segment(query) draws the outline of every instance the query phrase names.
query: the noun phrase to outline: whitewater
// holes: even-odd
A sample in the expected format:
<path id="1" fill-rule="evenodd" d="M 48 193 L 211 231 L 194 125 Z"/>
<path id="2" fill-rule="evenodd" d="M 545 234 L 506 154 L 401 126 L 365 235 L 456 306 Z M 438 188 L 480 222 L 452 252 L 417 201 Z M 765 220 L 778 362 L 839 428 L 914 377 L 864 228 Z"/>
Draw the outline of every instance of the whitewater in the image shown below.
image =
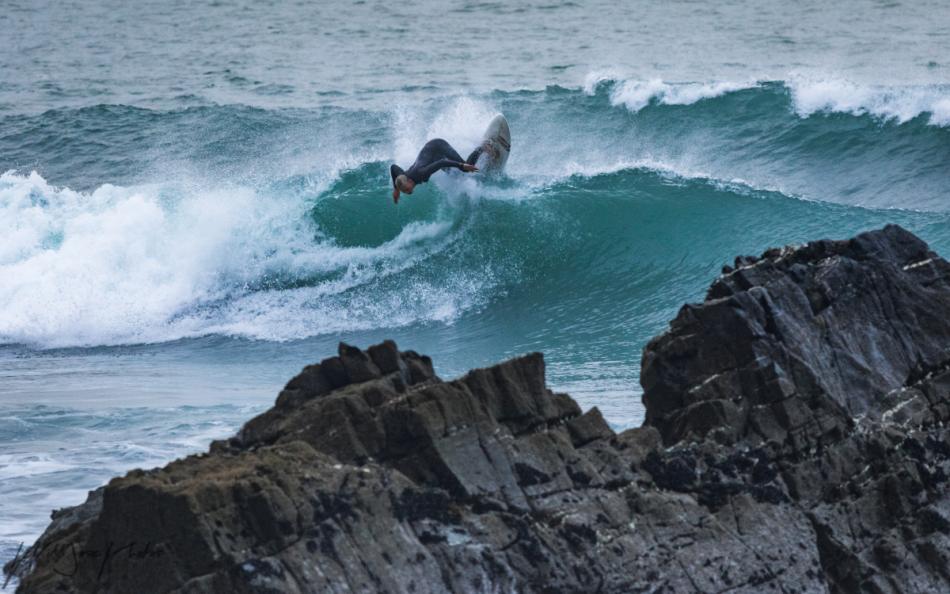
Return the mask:
<path id="1" fill-rule="evenodd" d="M 822 237 L 840 238 L 888 223 L 900 223 L 946 255 L 950 246 L 950 10 L 940 2 L 804 4 L 792 11 L 777 2 L 675 3 L 633 9 L 604 2 L 483 3 L 446 10 L 426 2 L 399 9 L 368 1 L 349 5 L 281 6 L 212 3 L 203 7 L 110 2 L 52 5 L 14 2 L 0 16 L 9 40 L 0 51 L 0 514 L 0 561 L 39 535 L 51 509 L 77 503 L 111 476 L 201 450 L 271 404 L 283 383 L 303 366 L 334 352 L 340 339 L 362 346 L 387 338 L 434 357 L 444 378 L 527 351 L 544 351 L 551 385 L 600 410 L 617 430 L 641 422 L 639 363 L 642 348 L 737 255 Z M 409 164 L 426 139 L 442 136 L 464 155 L 476 145 L 488 120 L 501 111 L 510 121 L 514 144 L 505 177 L 496 180 L 443 172 L 395 206 L 390 197 L 388 166 Z"/>

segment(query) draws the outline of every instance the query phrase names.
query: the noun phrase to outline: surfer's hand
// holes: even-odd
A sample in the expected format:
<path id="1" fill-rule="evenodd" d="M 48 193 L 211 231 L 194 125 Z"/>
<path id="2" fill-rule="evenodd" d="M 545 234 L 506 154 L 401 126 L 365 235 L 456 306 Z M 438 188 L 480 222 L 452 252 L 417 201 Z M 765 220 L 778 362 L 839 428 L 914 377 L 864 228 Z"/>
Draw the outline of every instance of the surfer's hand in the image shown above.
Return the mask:
<path id="1" fill-rule="evenodd" d="M 394 204 L 398 204 L 400 193 L 398 189 L 394 189 L 392 195 Z"/>
<path id="2" fill-rule="evenodd" d="M 479 171 L 477 167 L 476 166 L 472 164 L 464 163 L 462 166 L 462 170 L 466 172 L 475 172 Z"/>

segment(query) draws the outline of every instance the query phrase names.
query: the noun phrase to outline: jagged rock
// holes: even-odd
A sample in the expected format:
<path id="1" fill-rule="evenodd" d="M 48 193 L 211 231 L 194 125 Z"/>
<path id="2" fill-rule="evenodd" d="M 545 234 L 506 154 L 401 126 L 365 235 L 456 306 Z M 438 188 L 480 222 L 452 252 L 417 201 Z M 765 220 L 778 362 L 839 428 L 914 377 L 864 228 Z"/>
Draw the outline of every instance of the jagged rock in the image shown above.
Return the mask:
<path id="1" fill-rule="evenodd" d="M 950 266 L 905 230 L 891 227 L 843 242 L 825 241 L 739 259 L 713 285 L 704 304 L 685 306 L 667 333 L 651 342 L 644 355 L 646 425 L 615 435 L 596 408 L 583 413 L 573 400 L 545 386 L 543 356 L 532 353 L 445 383 L 434 374 L 431 360 L 388 341 L 365 350 L 341 344 L 338 355 L 306 368 L 282 390 L 274 407 L 248 422 L 234 438 L 214 442 L 208 452 L 113 480 L 81 506 L 60 513 L 26 556 L 6 568 L 22 577 L 20 592 L 615 592 L 936 592 L 950 589 L 950 434 L 944 425 L 950 418 L 950 308 Z"/>
<path id="2" fill-rule="evenodd" d="M 950 356 L 950 264 L 929 250 L 924 242 L 896 225 L 843 241 L 817 241 L 802 247 L 768 251 L 760 258 L 737 258 L 735 268 L 715 281 L 702 304 L 683 306 L 667 333 L 652 340 L 645 349 L 641 377 L 647 411 L 646 424 L 657 428 L 668 445 L 690 437 L 702 438 L 716 430 L 718 439 L 754 442 L 778 441 L 797 451 L 835 440 L 851 430 L 855 417 L 877 411 L 885 394 L 904 385 L 915 373 L 943 364 Z"/>

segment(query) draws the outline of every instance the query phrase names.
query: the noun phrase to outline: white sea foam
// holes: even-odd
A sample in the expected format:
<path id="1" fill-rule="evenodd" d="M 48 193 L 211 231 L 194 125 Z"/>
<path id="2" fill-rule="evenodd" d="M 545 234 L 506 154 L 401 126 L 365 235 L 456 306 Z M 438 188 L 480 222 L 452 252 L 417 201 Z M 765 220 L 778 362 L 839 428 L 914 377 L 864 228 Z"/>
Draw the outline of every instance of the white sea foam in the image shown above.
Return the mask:
<path id="1" fill-rule="evenodd" d="M 783 82 L 790 91 L 794 112 L 802 118 L 821 112 L 849 113 L 855 115 L 869 115 L 902 123 L 922 115 L 927 116 L 928 123 L 935 126 L 950 126 L 950 85 L 942 84 L 916 85 L 883 85 L 861 84 L 846 79 L 833 77 L 804 76 L 795 74 Z M 638 112 L 652 102 L 667 105 L 687 105 L 733 92 L 756 87 L 763 83 L 751 81 L 727 81 L 672 83 L 657 78 L 645 79 L 627 78 L 617 70 L 592 71 L 585 79 L 581 88 L 590 96 L 606 85 L 612 106 L 625 106 L 629 111 Z"/>
<path id="2" fill-rule="evenodd" d="M 903 123 L 922 115 L 927 115 L 929 124 L 937 126 L 950 126 L 950 85 L 917 85 L 897 86 L 861 85 L 844 79 L 792 77 L 786 84 L 790 90 L 795 111 L 803 118 L 818 112 L 835 112 L 874 116 Z"/>
<path id="3" fill-rule="evenodd" d="M 459 151 L 463 158 L 480 143 L 487 124 L 500 109 L 488 102 L 468 96 L 459 96 L 453 98 L 433 116 L 429 111 L 421 106 L 399 106 L 393 109 L 393 131 L 395 143 L 394 160 L 405 168 L 410 165 L 425 142 L 434 138 L 443 138 Z"/>
<path id="4" fill-rule="evenodd" d="M 309 203 L 299 196 L 282 196 L 240 187 L 210 189 L 175 185 L 130 187 L 104 185 L 89 193 L 51 186 L 37 172 L 26 176 L 8 172 L 0 176 L 0 342 L 61 346 L 156 342 L 211 333 L 224 333 L 271 339 L 292 339 L 328 332 L 404 324 L 429 319 L 448 321 L 479 299 L 467 278 L 455 281 L 460 294 L 452 294 L 451 286 L 425 287 L 426 282 L 415 278 L 416 285 L 383 296 L 369 287 L 418 264 L 453 241 L 451 222 L 442 221 L 408 223 L 394 239 L 374 247 L 344 247 L 327 238 L 309 216 Z M 266 289 L 272 278 L 317 279 L 296 289 Z"/>
<path id="5" fill-rule="evenodd" d="M 656 78 L 644 80 L 632 79 L 625 79 L 616 72 L 610 71 L 599 71 L 588 74 L 582 87 L 585 93 L 592 94 L 602 85 L 606 84 L 610 86 L 609 96 L 612 105 L 622 105 L 634 112 L 639 111 L 654 101 L 661 104 L 672 105 L 690 105 L 702 100 L 716 97 L 739 90 L 756 87 L 756 82 L 696 82 L 672 83 Z"/>

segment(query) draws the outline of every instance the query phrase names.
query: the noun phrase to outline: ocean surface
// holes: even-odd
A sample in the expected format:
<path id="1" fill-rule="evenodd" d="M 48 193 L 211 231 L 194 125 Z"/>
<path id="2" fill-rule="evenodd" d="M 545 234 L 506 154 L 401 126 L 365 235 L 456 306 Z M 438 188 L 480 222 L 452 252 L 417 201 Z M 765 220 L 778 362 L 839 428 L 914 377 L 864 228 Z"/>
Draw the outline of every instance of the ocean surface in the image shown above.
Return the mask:
<path id="1" fill-rule="evenodd" d="M 333 354 L 340 339 L 364 347 L 385 338 L 432 356 L 443 378 L 529 351 L 545 352 L 550 386 L 601 410 L 617 430 L 641 423 L 639 363 L 643 345 L 664 329 L 683 302 L 701 300 L 709 283 L 734 256 L 816 238 L 841 238 L 894 221 L 912 230 L 945 255 L 950 247 L 950 3 L 934 1 L 687 2 L 643 3 L 531 1 L 445 4 L 438 2 L 69 2 L 6 0 L 0 13 L 0 425 L 0 562 L 41 533 L 53 508 L 80 503 L 87 491 L 134 467 L 152 467 L 204 448 L 271 404 L 282 385 L 304 365 Z M 498 111 L 509 119 L 514 145 L 504 178 L 441 172 L 396 207 L 390 199 L 389 163 L 409 164 L 425 140 L 442 136 L 467 155 Z"/>

